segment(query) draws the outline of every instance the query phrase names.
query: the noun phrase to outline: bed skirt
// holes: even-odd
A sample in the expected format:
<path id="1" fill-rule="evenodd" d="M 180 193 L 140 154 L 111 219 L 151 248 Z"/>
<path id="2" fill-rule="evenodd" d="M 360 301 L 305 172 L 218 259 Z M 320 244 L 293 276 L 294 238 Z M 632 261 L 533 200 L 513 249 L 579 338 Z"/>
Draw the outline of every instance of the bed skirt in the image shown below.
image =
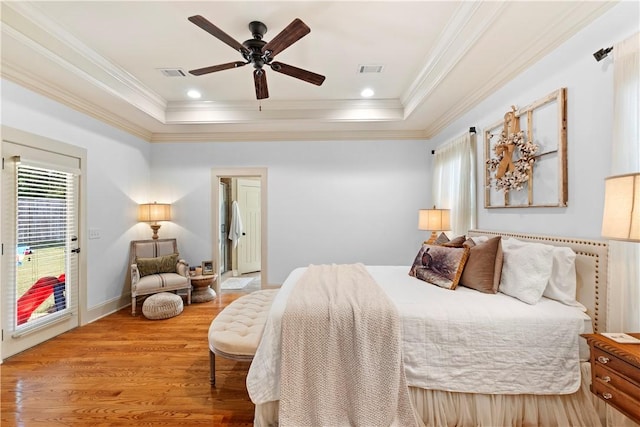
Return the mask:
<path id="1" fill-rule="evenodd" d="M 579 390 L 572 394 L 562 395 L 493 395 L 450 392 L 409 387 L 414 409 L 427 427 L 463 426 L 483 426 L 487 427 L 504 426 L 522 427 L 545 426 L 601 426 L 605 423 L 604 405 L 589 389 L 591 378 L 589 362 L 582 362 L 581 367 L 582 382 Z M 278 401 L 256 405 L 254 425 L 258 427 L 276 427 L 278 423 Z"/>

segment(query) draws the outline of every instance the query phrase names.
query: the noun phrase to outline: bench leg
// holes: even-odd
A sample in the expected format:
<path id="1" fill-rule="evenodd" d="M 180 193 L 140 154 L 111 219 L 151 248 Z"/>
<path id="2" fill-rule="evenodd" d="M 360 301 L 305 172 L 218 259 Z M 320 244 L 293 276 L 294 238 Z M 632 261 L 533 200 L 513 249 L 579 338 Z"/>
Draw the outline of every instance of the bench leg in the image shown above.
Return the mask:
<path id="1" fill-rule="evenodd" d="M 210 383 L 212 387 L 215 387 L 215 354 L 210 350 L 209 354 L 210 364 Z"/>

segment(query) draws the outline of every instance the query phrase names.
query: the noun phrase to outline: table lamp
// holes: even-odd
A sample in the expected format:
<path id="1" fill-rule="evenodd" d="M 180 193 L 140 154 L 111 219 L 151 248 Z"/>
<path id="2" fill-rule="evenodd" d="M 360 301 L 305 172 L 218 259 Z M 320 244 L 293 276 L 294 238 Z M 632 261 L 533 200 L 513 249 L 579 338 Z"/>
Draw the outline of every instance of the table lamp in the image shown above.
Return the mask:
<path id="1" fill-rule="evenodd" d="M 437 232 L 447 231 L 451 229 L 450 224 L 450 209 L 436 209 L 435 206 L 431 209 L 420 209 L 419 212 L 418 229 L 432 232 L 430 239 L 424 243 L 432 244 L 437 240 Z"/>
<path id="2" fill-rule="evenodd" d="M 605 200 L 602 227 L 602 236 L 612 240 L 616 240 L 636 242 L 640 242 L 640 173 L 627 174 L 609 177 L 605 179 Z"/>
<path id="3" fill-rule="evenodd" d="M 161 221 L 171 221 L 171 204 L 159 204 L 155 202 L 154 203 L 140 204 L 138 212 L 138 220 L 141 222 L 149 222 L 153 233 L 152 239 L 158 239 L 158 231 L 161 226 L 158 222 Z"/>

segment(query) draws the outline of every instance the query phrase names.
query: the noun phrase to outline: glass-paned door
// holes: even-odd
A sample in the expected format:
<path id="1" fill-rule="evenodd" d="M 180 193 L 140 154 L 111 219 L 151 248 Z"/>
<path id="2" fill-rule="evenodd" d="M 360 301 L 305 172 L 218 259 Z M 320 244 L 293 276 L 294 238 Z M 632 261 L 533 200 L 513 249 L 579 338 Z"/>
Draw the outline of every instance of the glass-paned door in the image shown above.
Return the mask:
<path id="1" fill-rule="evenodd" d="M 78 170 L 73 167 L 74 160 L 64 156 L 46 153 L 47 161 L 33 160 L 21 155 L 21 146 L 2 145 L 5 168 L 3 172 L 3 205 L 7 208 L 3 214 L 3 235 L 5 255 L 3 259 L 3 337 L 2 354 L 4 358 L 30 347 L 78 325 L 77 295 L 78 297 Z"/>

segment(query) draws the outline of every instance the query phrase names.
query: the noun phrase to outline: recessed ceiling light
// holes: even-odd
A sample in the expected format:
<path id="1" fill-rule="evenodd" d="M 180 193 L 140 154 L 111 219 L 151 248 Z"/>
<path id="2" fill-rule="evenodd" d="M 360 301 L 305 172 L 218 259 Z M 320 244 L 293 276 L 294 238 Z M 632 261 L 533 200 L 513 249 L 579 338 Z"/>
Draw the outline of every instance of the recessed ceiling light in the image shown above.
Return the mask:
<path id="1" fill-rule="evenodd" d="M 361 96 L 366 98 L 371 97 L 375 94 L 374 93 L 373 89 L 369 88 L 362 89 Z"/>
<path id="2" fill-rule="evenodd" d="M 200 99 L 202 96 L 200 92 L 192 89 L 187 92 L 187 96 L 188 96 L 193 99 Z"/>

